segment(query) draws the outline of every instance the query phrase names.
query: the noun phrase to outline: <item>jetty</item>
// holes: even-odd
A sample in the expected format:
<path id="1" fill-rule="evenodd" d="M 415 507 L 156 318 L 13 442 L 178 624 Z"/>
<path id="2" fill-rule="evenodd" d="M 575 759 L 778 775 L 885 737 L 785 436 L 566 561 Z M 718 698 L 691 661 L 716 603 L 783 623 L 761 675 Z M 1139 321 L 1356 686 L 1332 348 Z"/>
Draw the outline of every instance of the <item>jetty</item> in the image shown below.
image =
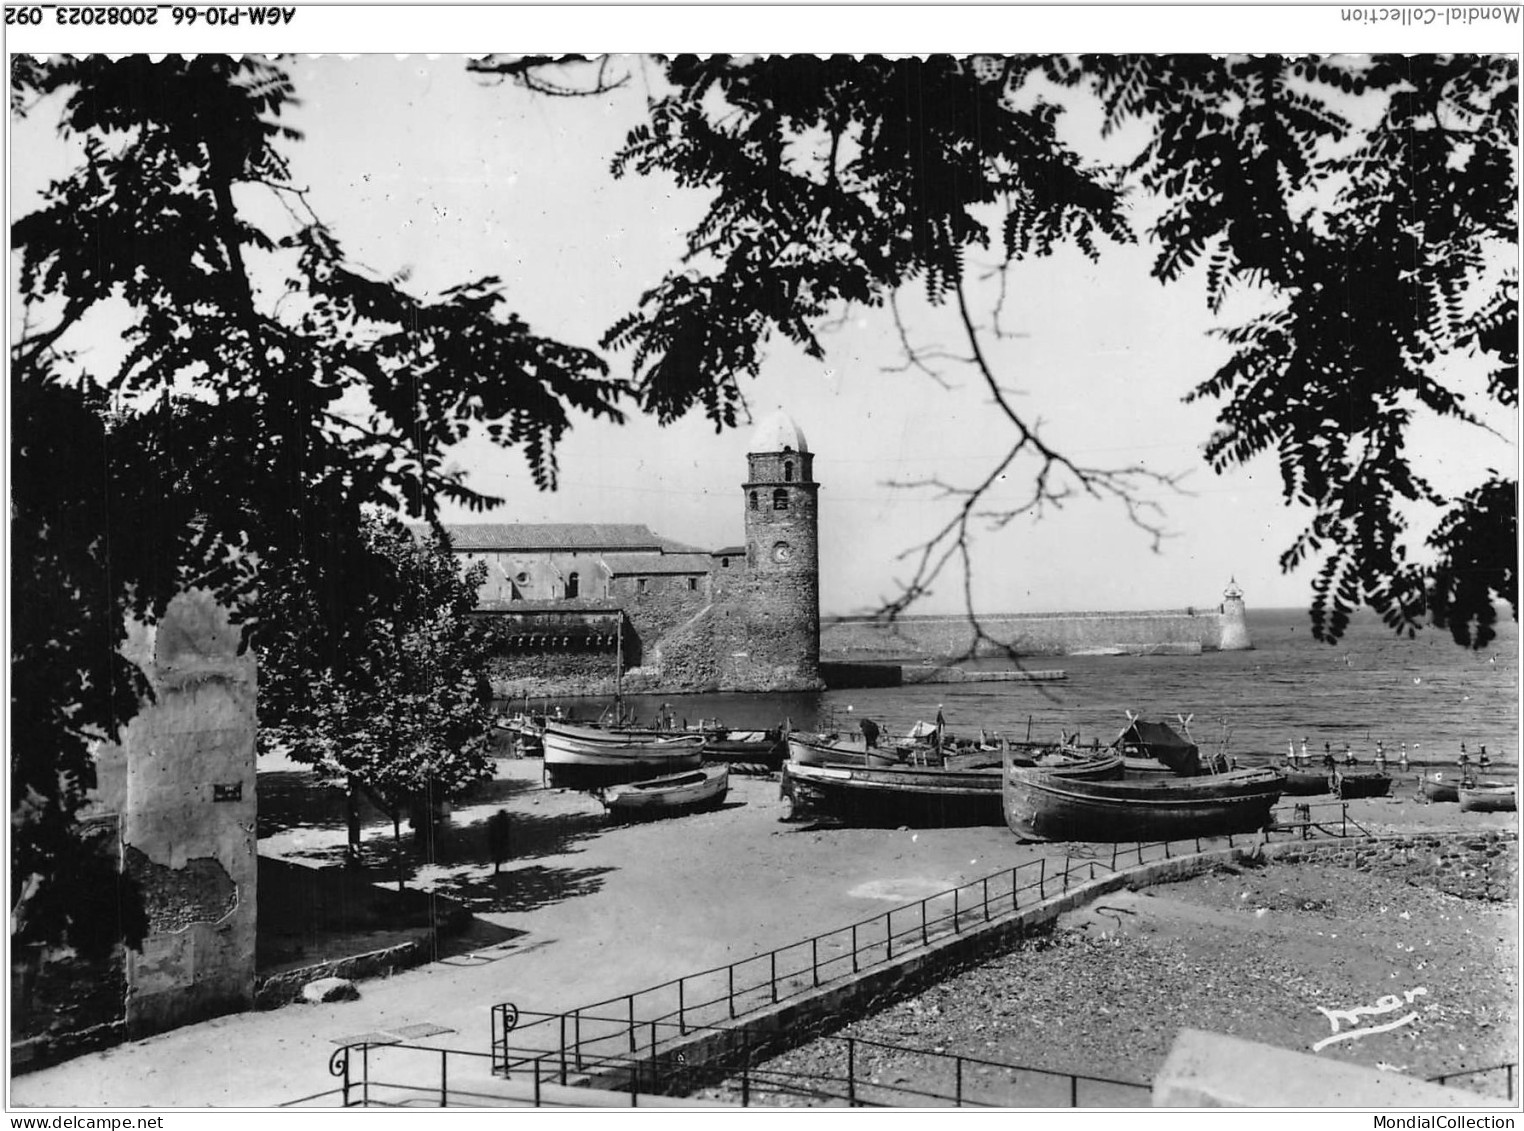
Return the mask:
<path id="1" fill-rule="evenodd" d="M 923 664 L 910 665 L 875 663 L 823 662 L 819 666 L 822 680 L 828 690 L 987 682 L 1053 682 L 1067 679 L 1067 671 L 1055 669 L 1033 670 L 1020 669 L 968 670 L 954 666 Z"/>

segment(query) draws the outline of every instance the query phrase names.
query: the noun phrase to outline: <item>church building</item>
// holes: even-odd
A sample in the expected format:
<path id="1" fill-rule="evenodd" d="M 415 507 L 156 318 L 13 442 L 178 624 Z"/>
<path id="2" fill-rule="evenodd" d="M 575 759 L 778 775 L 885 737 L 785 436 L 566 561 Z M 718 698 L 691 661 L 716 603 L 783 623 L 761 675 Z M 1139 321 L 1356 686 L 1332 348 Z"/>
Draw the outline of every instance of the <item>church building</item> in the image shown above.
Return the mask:
<path id="1" fill-rule="evenodd" d="M 747 448 L 747 479 L 742 483 L 743 543 L 707 551 L 667 539 L 638 524 L 462 524 L 447 527 L 455 554 L 467 564 L 484 562 L 489 573 L 479 596 L 479 613 L 497 624 L 502 647 L 489 677 L 500 695 L 608 693 L 618 667 L 626 690 L 798 690 L 819 688 L 818 484 L 813 480 L 812 455 L 799 425 L 781 410 L 759 423 Z"/>

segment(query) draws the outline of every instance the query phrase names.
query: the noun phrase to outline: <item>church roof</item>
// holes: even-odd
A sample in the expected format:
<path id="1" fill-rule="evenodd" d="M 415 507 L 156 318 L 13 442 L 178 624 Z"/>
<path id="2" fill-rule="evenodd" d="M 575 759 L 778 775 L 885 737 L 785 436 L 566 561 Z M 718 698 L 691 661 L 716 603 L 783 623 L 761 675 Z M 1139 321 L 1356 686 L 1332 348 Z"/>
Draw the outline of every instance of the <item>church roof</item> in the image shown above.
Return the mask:
<path id="1" fill-rule="evenodd" d="M 656 535 L 643 524 L 551 523 L 540 524 L 526 523 L 472 523 L 446 525 L 455 551 L 507 550 L 612 551 L 689 552 L 691 548 Z"/>
<path id="2" fill-rule="evenodd" d="M 763 419 L 756 428 L 747 449 L 748 453 L 774 453 L 789 450 L 805 453 L 810 451 L 803 433 L 795 421 L 785 412 L 780 409 Z"/>
<path id="3" fill-rule="evenodd" d="M 706 553 L 666 553 L 659 555 L 637 554 L 604 554 L 601 561 L 613 576 L 640 575 L 697 574 L 708 573 L 712 566 L 712 558 Z"/>

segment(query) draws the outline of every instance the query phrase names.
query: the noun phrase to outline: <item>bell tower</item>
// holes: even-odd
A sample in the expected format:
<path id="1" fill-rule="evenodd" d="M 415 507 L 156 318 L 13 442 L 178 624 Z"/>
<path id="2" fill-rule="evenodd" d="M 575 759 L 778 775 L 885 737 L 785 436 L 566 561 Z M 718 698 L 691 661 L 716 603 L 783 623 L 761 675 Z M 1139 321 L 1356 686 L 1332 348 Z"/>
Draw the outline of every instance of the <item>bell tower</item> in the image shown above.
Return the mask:
<path id="1" fill-rule="evenodd" d="M 781 410 L 760 422 L 747 449 L 748 477 L 743 486 L 746 571 L 745 596 L 730 607 L 733 647 L 723 663 L 727 686 L 775 689 L 819 687 L 818 483 L 813 480 L 813 457 L 800 427 Z"/>

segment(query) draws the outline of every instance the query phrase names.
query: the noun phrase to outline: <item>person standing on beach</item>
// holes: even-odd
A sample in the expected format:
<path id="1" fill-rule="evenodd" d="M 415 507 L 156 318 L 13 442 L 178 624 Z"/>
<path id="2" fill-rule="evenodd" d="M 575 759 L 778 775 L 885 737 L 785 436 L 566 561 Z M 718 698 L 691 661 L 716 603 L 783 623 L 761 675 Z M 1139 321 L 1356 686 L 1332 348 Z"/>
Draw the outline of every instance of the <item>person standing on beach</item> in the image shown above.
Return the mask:
<path id="1" fill-rule="evenodd" d="M 1353 766 L 1357 764 L 1357 760 L 1353 752 L 1350 744 L 1346 742 L 1344 758 L 1344 764 L 1347 766 Z"/>
<path id="2" fill-rule="evenodd" d="M 1304 769 L 1309 765 L 1308 741 L 1305 735 L 1301 741 L 1299 753 L 1299 766 Z"/>

